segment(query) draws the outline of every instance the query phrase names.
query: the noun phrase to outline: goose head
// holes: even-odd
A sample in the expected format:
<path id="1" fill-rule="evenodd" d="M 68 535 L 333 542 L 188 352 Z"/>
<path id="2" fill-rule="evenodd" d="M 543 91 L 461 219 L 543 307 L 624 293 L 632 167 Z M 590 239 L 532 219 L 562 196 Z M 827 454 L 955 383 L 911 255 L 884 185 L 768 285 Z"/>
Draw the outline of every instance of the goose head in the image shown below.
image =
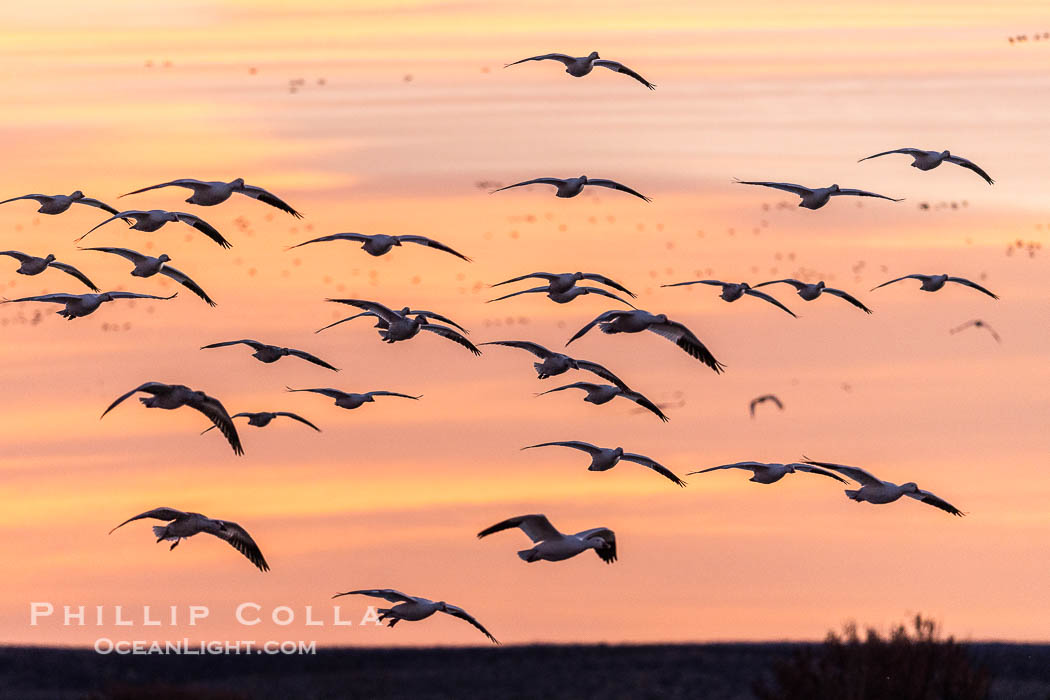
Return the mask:
<path id="1" fill-rule="evenodd" d="M 157 257 L 158 262 L 164 263 L 169 261 L 172 259 L 165 253 L 164 253 Z"/>
<path id="2" fill-rule="evenodd" d="M 600 58 L 600 57 L 598 53 L 599 52 L 593 51 L 588 55 L 588 59 L 592 61 Z"/>
<path id="3" fill-rule="evenodd" d="M 820 290 L 825 290 L 826 286 L 825 282 L 823 280 L 816 283 L 815 287 Z"/>
<path id="4" fill-rule="evenodd" d="M 951 154 L 949 150 L 945 150 L 940 154 L 942 160 L 951 157 Z"/>
<path id="5" fill-rule="evenodd" d="M 56 256 L 53 254 L 48 254 L 44 259 L 45 264 L 46 263 L 50 263 L 56 259 Z"/>
<path id="6" fill-rule="evenodd" d="M 580 182 L 585 184 L 588 182 L 588 178 L 586 175 L 582 175 L 578 178 Z"/>
<path id="7" fill-rule="evenodd" d="M 905 493 L 918 493 L 920 489 L 915 482 L 908 482 L 900 486 L 901 491 Z"/>
<path id="8" fill-rule="evenodd" d="M 228 184 L 236 188 L 244 187 L 245 183 L 244 178 L 237 178 Z"/>
<path id="9" fill-rule="evenodd" d="M 834 184 L 830 186 L 829 190 L 832 192 L 840 192 L 841 190 L 840 186 L 836 184 Z"/>
<path id="10" fill-rule="evenodd" d="M 77 190 L 69 195 L 70 199 L 74 200 L 78 200 L 84 197 L 83 191 Z"/>

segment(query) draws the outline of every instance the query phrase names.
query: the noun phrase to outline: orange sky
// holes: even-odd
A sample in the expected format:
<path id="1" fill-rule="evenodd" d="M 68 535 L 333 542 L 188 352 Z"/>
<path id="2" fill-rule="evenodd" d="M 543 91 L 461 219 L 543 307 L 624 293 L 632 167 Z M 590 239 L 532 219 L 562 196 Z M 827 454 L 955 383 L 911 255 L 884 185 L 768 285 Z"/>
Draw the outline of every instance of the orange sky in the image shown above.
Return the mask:
<path id="1" fill-rule="evenodd" d="M 0 599 L 0 642 L 89 645 L 97 638 L 314 639 L 323 644 L 475 644 L 478 632 L 451 618 L 380 629 L 234 624 L 236 604 L 288 605 L 330 620 L 332 592 L 388 586 L 467 607 L 504 643 L 814 638 L 848 618 L 879 624 L 922 611 L 962 638 L 1045 640 L 1047 449 L 1047 252 L 1005 254 L 1015 240 L 1047 243 L 1047 43 L 1009 45 L 1006 36 L 1045 30 L 1037 3 L 935 2 L 801 8 L 769 2 L 723 4 L 614 2 L 562 12 L 562 3 L 314 2 L 294 11 L 256 1 L 162 4 L 130 14 L 122 2 L 103 2 L 90 13 L 57 1 L 14 10 L 0 31 L 5 159 L 0 195 L 83 191 L 113 204 L 194 211 L 234 241 L 226 252 L 184 226 L 144 235 L 107 224 L 84 242 L 166 253 L 220 303 L 212 310 L 184 290 L 169 302 L 108 304 L 92 316 L 66 323 L 50 305 L 2 305 L 0 436 L 0 555 L 10 564 Z M 491 283 L 533 270 L 601 271 L 640 293 L 639 306 L 686 322 L 729 368 L 718 377 L 657 336 L 588 336 L 573 345 L 574 355 L 600 361 L 667 409 L 669 424 L 617 404 L 594 407 L 566 394 L 531 395 L 584 376 L 536 380 L 526 353 L 490 347 L 480 359 L 434 336 L 386 346 L 365 322 L 312 332 L 350 312 L 321 300 L 344 295 L 433 309 L 470 327 L 474 342 L 521 337 L 556 348 L 609 304 L 588 297 L 559 306 L 536 294 L 487 305 Z M 586 472 L 586 456 L 566 450 L 518 451 L 524 444 L 575 438 L 648 454 L 679 473 L 727 462 L 820 459 L 864 466 L 893 482 L 915 481 L 970 513 L 960 520 L 910 500 L 880 507 L 852 503 L 828 480 L 800 475 L 766 487 L 728 471 L 689 478 L 684 490 L 627 463 L 605 473 Z M 52 218 L 19 201 L 0 207 L 0 247 L 59 256 L 107 288 L 171 294 L 170 280 L 130 278 L 127 261 L 77 250 L 72 240 L 103 219 L 85 206 Z M 187 384 L 218 397 L 233 411 L 292 410 L 320 425 L 321 435 L 293 423 L 239 428 L 247 455 L 238 459 L 195 411 L 148 411 L 130 400 L 100 422 L 97 415 L 119 394 L 149 379 Z M 473 533 L 507 516 L 541 511 L 569 532 L 604 524 L 618 532 L 621 561 L 607 567 L 590 554 L 565 562 L 526 565 L 513 554 L 528 541 L 516 530 L 478 542 Z M 217 539 L 197 537 L 168 552 L 141 522 L 104 534 L 127 516 L 162 504 L 238 521 L 255 536 L 273 569 L 264 575 Z M 211 618 L 198 629 L 28 626 L 29 601 L 91 606 L 211 606 Z M 850 290 L 877 311 L 871 318 L 832 298 L 810 303 L 775 288 L 799 320 L 751 299 L 725 305 L 710 288 L 660 289 L 661 284 L 703 277 L 755 281 L 800 275 Z M 228 180 L 239 176 L 278 193 L 307 216 L 301 221 L 241 196 L 209 209 L 186 204 L 174 188 L 116 200 L 121 192 L 178 177 Z M 476 259 L 473 264 L 415 246 L 373 259 L 352 244 L 332 243 L 285 252 L 288 245 L 337 231 L 429 234 Z M 581 174 L 618 179 L 652 196 L 652 205 L 608 191 L 560 201 L 540 187 L 488 195 L 476 184 Z M 813 213 L 774 192 L 732 185 L 733 177 L 872 189 L 907 201 L 839 200 Z M 529 63 L 504 71 L 501 64 L 549 50 L 583 55 L 593 49 L 633 67 L 659 86 L 655 92 L 607 71 L 574 81 L 553 64 Z M 946 148 L 979 162 L 998 180 L 993 188 L 959 167 L 917 172 L 903 155 L 857 164 L 862 156 L 900 146 Z M 261 365 L 244 348 L 198 351 L 203 344 L 244 337 L 310 350 L 343 369 L 338 375 L 293 359 Z M 348 412 L 315 395 L 283 393 L 285 385 L 423 393 L 419 403 L 391 399 Z M 928 296 L 905 284 L 868 293 L 877 283 L 915 271 L 972 277 L 1001 295 L 999 303 L 959 286 Z M 0 258 L 4 297 L 79 290 L 58 271 L 25 278 Z M 1001 347 L 978 330 L 949 337 L 946 329 L 979 316 L 1004 336 Z M 748 400 L 771 391 L 783 398 L 785 410 L 747 418 Z M 343 614 L 358 619 L 368 602 L 342 598 Z"/>

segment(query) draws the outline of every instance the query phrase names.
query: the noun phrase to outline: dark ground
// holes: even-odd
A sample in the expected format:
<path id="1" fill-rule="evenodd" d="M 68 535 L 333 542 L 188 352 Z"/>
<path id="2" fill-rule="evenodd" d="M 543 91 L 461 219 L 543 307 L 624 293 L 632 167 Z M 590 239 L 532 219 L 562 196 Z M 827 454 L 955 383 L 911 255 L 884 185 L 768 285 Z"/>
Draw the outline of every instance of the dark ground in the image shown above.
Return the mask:
<path id="1" fill-rule="evenodd" d="M 275 656 L 136 656 L 100 655 L 91 650 L 14 647 L 0 647 L 0 698 L 16 700 L 108 699 L 195 700 L 377 698 L 465 700 L 475 698 L 611 699 L 684 698 L 719 700 L 752 699 L 751 688 L 778 661 L 804 645 L 788 643 L 692 645 L 535 646 L 423 649 L 318 649 L 317 655 Z M 1050 645 L 980 643 L 968 645 L 975 657 L 992 671 L 992 698 L 1007 700 L 1050 700 Z"/>

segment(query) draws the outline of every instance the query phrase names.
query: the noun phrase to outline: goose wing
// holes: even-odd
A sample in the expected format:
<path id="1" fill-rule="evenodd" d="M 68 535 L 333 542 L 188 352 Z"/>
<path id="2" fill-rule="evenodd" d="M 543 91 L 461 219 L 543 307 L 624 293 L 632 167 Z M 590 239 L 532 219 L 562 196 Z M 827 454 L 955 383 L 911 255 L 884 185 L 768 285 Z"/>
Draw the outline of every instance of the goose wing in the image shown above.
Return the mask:
<path id="1" fill-rule="evenodd" d="M 117 247 L 86 247 L 81 250 L 98 251 L 117 255 L 137 264 L 145 260 L 151 256 L 148 256 L 130 249 Z"/>
<path id="2" fill-rule="evenodd" d="M 845 300 L 856 307 L 869 314 L 873 313 L 871 309 L 854 297 L 844 291 L 837 289 L 825 287 L 821 292 L 841 298 Z"/>
<path id="3" fill-rule="evenodd" d="M 187 405 L 205 415 L 220 431 L 226 438 L 236 455 L 243 455 L 243 449 L 235 426 L 231 417 L 219 400 L 202 393 L 203 398 L 199 398 L 189 401 Z"/>
<path id="4" fill-rule="evenodd" d="M 35 257 L 18 251 L 8 250 L 10 251 L 0 251 L 0 255 L 4 255 L 9 256 L 16 259 L 20 262 L 23 263 L 29 260 L 31 260 Z"/>
<path id="5" fill-rule="evenodd" d="M 494 287 L 525 280 L 532 278 L 538 278 L 552 281 L 558 276 L 554 274 L 542 272 L 535 272 L 533 273 L 519 276 L 490 285 Z"/>
<path id="6" fill-rule="evenodd" d="M 605 367 L 597 363 L 584 360 L 576 360 L 577 367 L 581 370 L 588 371 L 606 380 L 611 382 L 622 390 L 629 391 L 630 389 L 626 383 Z"/>
<path id="7" fill-rule="evenodd" d="M 901 281 L 908 279 L 916 279 L 921 281 L 925 281 L 930 279 L 929 275 L 917 274 L 909 274 L 889 281 L 881 284 L 871 289 L 871 291 Z"/>
<path id="8" fill-rule="evenodd" d="M 687 475 L 702 474 L 718 470 L 733 469 L 745 469 L 756 473 L 760 471 L 765 472 L 769 470 L 769 466 L 767 464 L 754 461 L 745 461 L 741 462 L 721 465 L 687 473 Z"/>
<path id="9" fill-rule="evenodd" d="M 760 181 L 748 181 L 734 180 L 738 184 L 755 185 L 768 187 L 792 193 L 800 196 L 804 196 L 813 193 L 812 189 L 800 185 L 789 183 L 768 182 Z"/>
<path id="10" fill-rule="evenodd" d="M 184 273 L 177 269 L 164 264 L 158 272 L 174 280 L 188 289 L 211 306 L 216 306 L 216 302 L 213 301 L 202 288 Z"/>
<path id="11" fill-rule="evenodd" d="M 86 233 L 75 239 L 75 242 L 81 240 L 86 237 L 95 230 L 108 223 L 119 218 L 126 221 L 131 217 L 137 221 L 141 218 L 148 216 L 148 212 L 141 210 L 126 210 L 117 213 L 95 226 Z"/>
<path id="12" fill-rule="evenodd" d="M 957 277 L 948 277 L 946 281 L 957 283 L 977 290 L 995 299 L 1000 299 L 997 295 L 980 285 L 965 278 Z"/>
<path id="13" fill-rule="evenodd" d="M 631 312 L 620 310 L 611 310 L 603 313 L 598 316 L 582 328 L 573 336 L 567 341 L 566 346 L 583 336 L 598 324 L 612 321 L 618 317 Z"/>
<path id="14" fill-rule="evenodd" d="M 289 348 L 288 353 L 293 356 L 298 357 L 319 366 L 335 371 L 340 371 L 339 369 L 311 354 L 304 351 Z"/>
<path id="15" fill-rule="evenodd" d="M 177 293 L 167 296 L 161 296 L 128 292 L 123 292 L 115 291 L 106 293 L 113 299 L 142 299 L 169 300 L 175 298 Z"/>
<path id="16" fill-rule="evenodd" d="M 147 382 L 127 392 L 119 397 L 110 404 L 100 416 L 100 420 L 109 412 L 122 402 L 137 392 L 143 392 L 155 395 L 161 395 L 170 392 L 174 386 L 158 382 Z"/>
<path id="17" fill-rule="evenodd" d="M 752 399 L 749 405 L 749 411 L 752 418 L 754 417 L 756 407 L 761 403 L 767 401 L 771 401 L 781 410 L 783 410 L 783 404 L 777 396 L 771 394 L 767 394 Z"/>
<path id="18" fill-rule="evenodd" d="M 682 480 L 669 469 L 660 464 L 654 460 L 646 456 L 632 453 L 624 453 L 621 458 L 621 461 L 629 461 L 646 467 L 662 475 L 681 487 L 686 486 L 686 483 Z"/>
<path id="19" fill-rule="evenodd" d="M 219 342 L 203 346 L 199 349 L 210 349 L 236 345 L 239 344 L 244 344 L 249 346 L 256 350 L 274 347 L 267 344 L 251 339 L 242 339 L 238 340 Z"/>
<path id="20" fill-rule="evenodd" d="M 302 218 L 302 214 L 293 208 L 277 196 L 266 190 L 260 187 L 244 185 L 236 190 L 240 193 L 250 197 L 288 213 L 297 218 Z"/>
<path id="21" fill-rule="evenodd" d="M 215 228 L 199 217 L 195 215 L 182 212 L 175 212 L 180 222 L 188 224 L 197 230 L 203 233 L 222 247 L 227 249 L 232 247 L 232 244 L 219 233 Z"/>
<path id="22" fill-rule="evenodd" d="M 935 507 L 956 516 L 964 516 L 965 514 L 951 504 L 928 491 L 919 489 L 916 493 L 907 493 L 908 496 L 927 504 Z"/>
<path id="23" fill-rule="evenodd" d="M 795 470 L 810 473 L 817 474 L 832 478 L 842 483 L 848 484 L 848 482 L 833 472 L 822 468 L 806 464 L 792 463 L 791 465 Z"/>
<path id="24" fill-rule="evenodd" d="M 617 558 L 617 554 L 615 533 L 611 529 L 605 528 L 593 528 L 575 534 L 583 540 L 599 537 L 606 542 L 605 546 L 595 550 L 598 557 L 608 564 L 615 562 Z"/>
<path id="25" fill-rule="evenodd" d="M 347 232 L 345 233 L 338 233 L 320 237 L 306 241 L 302 243 L 291 246 L 289 250 L 309 244 L 320 242 L 325 242 L 343 240 L 363 243 L 373 239 L 375 236 L 357 233 Z"/>
<path id="26" fill-rule="evenodd" d="M 221 520 L 222 529 L 218 531 L 206 530 L 206 532 L 226 541 L 256 566 L 259 570 L 264 572 L 269 570 L 269 566 L 255 541 L 245 529 L 236 522 Z"/>
<path id="27" fill-rule="evenodd" d="M 403 602 L 407 603 L 418 602 L 417 598 L 405 594 L 394 589 L 362 589 L 335 594 L 333 598 L 349 595 L 363 595 L 385 599 L 390 602 L 399 603 Z"/>
<path id="28" fill-rule="evenodd" d="M 414 396 L 416 395 L 409 395 L 401 393 L 388 391 L 371 391 L 364 394 L 371 397 L 378 396 L 386 396 L 399 397 L 409 399 L 418 400 L 422 398 L 422 395 Z"/>
<path id="29" fill-rule="evenodd" d="M 861 159 L 857 162 L 862 162 L 866 160 L 890 154 L 922 155 L 926 155 L 927 151 L 921 149 L 911 148 L 901 148 L 897 149 L 878 153 Z"/>
<path id="30" fill-rule="evenodd" d="M 773 280 L 754 285 L 754 288 L 765 286 L 778 283 L 784 283 L 792 285 L 796 290 L 804 288 L 807 284 L 794 279 L 782 279 L 778 280 Z"/>
<path id="31" fill-rule="evenodd" d="M 578 441 L 552 441 L 528 446 L 521 448 L 522 450 L 549 446 L 560 446 L 567 447 L 583 451 L 593 456 L 601 452 L 601 448 L 586 442 Z"/>
<path id="32" fill-rule="evenodd" d="M 490 303 L 529 293 L 546 293 L 550 290 L 548 286 L 543 286 L 517 291 L 503 296 L 486 301 L 486 303 Z"/>
<path id="33" fill-rule="evenodd" d="M 40 194 L 28 194 L 26 195 L 20 196 L 0 201 L 0 204 L 2 204 L 25 199 L 32 199 L 42 204 L 53 199 L 52 196 Z"/>
<path id="34" fill-rule="evenodd" d="M 608 188 L 628 193 L 642 199 L 647 202 L 652 202 L 650 198 L 627 186 L 609 179 L 588 179 L 585 185 L 590 185 Z"/>
<path id="35" fill-rule="evenodd" d="M 315 331 L 315 333 L 319 333 L 324 330 L 354 319 L 365 316 L 369 316 L 378 317 L 376 313 L 365 311 L 329 324 Z M 378 322 L 378 327 L 385 328 L 389 328 L 389 323 L 379 317 Z"/>
<path id="36" fill-rule="evenodd" d="M 514 340 L 510 341 L 493 341 L 479 344 L 481 345 L 499 345 L 521 349 L 525 350 L 537 357 L 544 359 L 551 357 L 554 353 L 539 344 L 529 341 L 519 341 Z"/>
<path id="37" fill-rule="evenodd" d="M 563 534 L 557 530 L 544 514 L 530 514 L 509 518 L 484 529 L 477 534 L 478 539 L 500 531 L 519 527 L 533 542 L 540 542 L 546 540 L 556 540 L 562 538 Z"/>
<path id="38" fill-rule="evenodd" d="M 672 341 L 680 348 L 696 359 L 700 361 L 717 373 L 721 373 L 725 368 L 723 364 L 719 362 L 699 339 L 687 328 L 683 324 L 668 320 L 667 322 L 649 325 L 648 330 Z"/>
<path id="39" fill-rule="evenodd" d="M 400 314 L 377 302 L 365 300 L 353 299 L 339 299 L 329 298 L 324 301 L 346 304 L 353 306 L 375 314 L 388 323 L 392 323 L 403 318 Z"/>
<path id="40" fill-rule="evenodd" d="M 54 293 L 50 294 L 19 298 L 11 300 L 5 299 L 0 303 L 11 303 L 33 301 L 66 304 L 81 299 L 82 295 L 78 295 L 63 293 Z"/>
<path id="41" fill-rule="evenodd" d="M 316 431 L 321 432 L 321 429 L 306 419 L 294 413 L 288 412 L 275 412 L 275 416 L 282 416 L 287 417 L 302 423 L 312 428 Z"/>
<path id="42" fill-rule="evenodd" d="M 207 188 L 209 185 L 205 182 L 193 179 L 179 179 L 146 187 L 120 195 L 118 198 L 124 197 L 160 188 L 175 186 L 183 187 L 196 190 L 201 187 Z"/>
<path id="43" fill-rule="evenodd" d="M 83 283 L 89 288 L 96 292 L 100 291 L 98 287 L 88 278 L 83 273 L 73 266 L 65 263 L 57 262 L 58 261 L 50 263 L 50 267 L 51 267 L 64 272 L 74 277 Z"/>
<path id="44" fill-rule="evenodd" d="M 541 392 L 536 394 L 536 397 L 568 389 L 580 389 L 588 392 L 597 388 L 598 385 L 586 382 L 575 382 L 570 384 L 564 385 Z"/>
<path id="45" fill-rule="evenodd" d="M 629 390 L 625 391 L 621 390 L 621 395 L 627 398 L 653 413 L 663 421 L 668 422 L 669 418 L 663 413 L 657 405 L 639 392 Z"/>
<path id="46" fill-rule="evenodd" d="M 626 294 L 633 298 L 637 298 L 636 294 L 632 292 L 624 286 L 605 276 L 597 273 L 582 273 L 583 280 L 584 279 L 597 282 L 604 285 L 609 286 Z"/>
<path id="47" fill-rule="evenodd" d="M 293 389 L 289 387 L 286 387 L 287 391 L 292 392 L 302 392 L 317 393 L 333 399 L 337 399 L 350 395 L 346 392 L 330 388 Z"/>
<path id="48" fill-rule="evenodd" d="M 593 65 L 604 67 L 629 76 L 640 82 L 651 90 L 655 90 L 656 86 L 642 77 L 641 75 L 619 62 L 604 59 L 594 60 Z"/>
<path id="49" fill-rule="evenodd" d="M 632 308 L 637 310 L 636 306 L 630 302 L 624 299 L 612 292 L 601 288 L 585 286 L 578 286 L 573 288 L 576 292 L 569 291 L 577 296 L 587 294 L 595 294 L 618 301 Z"/>
<path id="50" fill-rule="evenodd" d="M 968 169 L 976 173 L 990 185 L 994 184 L 994 181 L 985 171 L 968 159 L 953 155 L 952 155 L 945 159 L 947 161 Z"/>
<path id="51" fill-rule="evenodd" d="M 170 521 L 187 516 L 188 514 L 182 511 L 176 509 L 165 507 L 160 507 L 139 514 L 128 519 L 123 522 L 109 531 L 109 534 L 129 523 L 141 519 L 152 518 L 164 521 Z"/>
<path id="52" fill-rule="evenodd" d="M 505 65 L 504 68 L 530 61 L 549 60 L 555 60 L 560 62 L 567 66 L 572 64 L 577 60 L 573 57 L 559 53 L 551 53 L 547 54 L 535 56 L 519 60 Z"/>
<path id="53" fill-rule="evenodd" d="M 745 289 L 745 294 L 762 299 L 776 306 L 792 316 L 793 317 L 798 318 L 793 312 L 780 302 L 773 297 L 763 292 L 758 291 L 754 289 Z"/>
<path id="54" fill-rule="evenodd" d="M 565 180 L 557 178 L 541 177 L 517 183 L 490 191 L 490 194 L 509 189 L 534 184 L 547 184 L 555 186 L 559 186 L 565 183 Z"/>
<path id="55" fill-rule="evenodd" d="M 462 254 L 448 246 L 425 236 L 411 235 L 402 235 L 397 237 L 399 241 L 415 243 L 451 254 L 467 262 L 473 262 L 470 258 Z"/>
<path id="56" fill-rule="evenodd" d="M 446 603 L 441 609 L 441 611 L 464 620 L 468 622 L 483 633 L 494 643 L 498 645 L 500 642 L 482 625 L 472 616 L 463 609 L 457 606 L 451 605 Z"/>
<path id="57" fill-rule="evenodd" d="M 660 287 L 670 287 L 687 286 L 697 284 L 702 284 L 714 286 L 724 287 L 727 283 L 717 280 L 696 280 L 663 285 Z"/>
<path id="58" fill-rule="evenodd" d="M 871 192 L 857 189 L 841 188 L 839 190 L 831 192 L 829 196 L 838 196 L 842 195 L 847 196 L 854 196 L 878 198 L 896 202 L 903 201 L 903 198 L 894 198 Z"/>
<path id="59" fill-rule="evenodd" d="M 457 323 L 449 318 L 440 314 L 425 310 L 410 309 L 407 314 L 412 316 L 421 315 L 428 319 L 434 319 L 438 321 L 454 327 L 465 334 L 470 334 L 467 330 Z"/>
<path id="60" fill-rule="evenodd" d="M 427 323 L 420 326 L 420 329 L 432 332 L 448 339 L 471 351 L 475 356 L 480 356 L 482 353 L 475 345 L 454 329 L 435 324 Z"/>
<path id="61" fill-rule="evenodd" d="M 804 459 L 804 463 L 813 466 L 821 467 L 841 473 L 863 485 L 869 485 L 878 486 L 883 484 L 883 482 L 867 471 L 861 468 L 833 463 L 827 463 Z"/>

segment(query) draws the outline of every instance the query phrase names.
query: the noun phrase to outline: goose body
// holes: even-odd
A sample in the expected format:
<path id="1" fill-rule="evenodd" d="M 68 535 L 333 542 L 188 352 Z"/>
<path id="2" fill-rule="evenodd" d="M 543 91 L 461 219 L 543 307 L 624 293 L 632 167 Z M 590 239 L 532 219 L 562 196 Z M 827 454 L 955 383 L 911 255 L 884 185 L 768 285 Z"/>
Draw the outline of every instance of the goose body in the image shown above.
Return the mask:
<path id="1" fill-rule="evenodd" d="M 533 514 L 513 517 L 495 524 L 481 531 L 477 535 L 479 539 L 500 531 L 519 527 L 535 544 L 533 548 L 516 552 L 523 561 L 530 563 L 537 561 L 562 561 L 593 549 L 601 560 L 608 564 L 613 563 L 617 557 L 615 533 L 607 528 L 593 528 L 570 535 L 559 532 L 543 514 Z"/>
<path id="2" fill-rule="evenodd" d="M 126 292 L 106 292 L 102 293 L 77 295 L 60 293 L 49 294 L 2 301 L 1 303 L 35 302 L 56 303 L 63 304 L 64 308 L 56 313 L 70 320 L 89 315 L 98 309 L 103 303 L 120 299 L 143 299 L 166 300 L 174 298 L 177 294 L 173 294 L 166 297 Z"/>
<path id="3" fill-rule="evenodd" d="M 181 187 L 193 190 L 193 194 L 184 201 L 201 206 L 213 206 L 223 203 L 234 193 L 245 195 L 286 212 L 297 218 L 302 218 L 301 214 L 275 195 L 262 188 L 245 184 L 242 177 L 229 182 L 215 181 L 203 181 L 192 179 L 179 179 L 147 187 L 121 195 L 121 197 L 140 193 L 155 189 L 169 187 Z"/>
<path id="4" fill-rule="evenodd" d="M 393 589 L 364 589 L 335 594 L 333 598 L 349 595 L 363 595 L 381 598 L 397 604 L 389 608 L 377 608 L 379 622 L 386 621 L 388 626 L 392 627 L 401 620 L 410 621 L 420 621 L 440 612 L 465 620 L 480 631 L 495 644 L 499 644 L 498 640 L 479 622 L 462 608 L 449 604 L 444 601 L 434 601 L 420 597 L 407 595 Z"/>

